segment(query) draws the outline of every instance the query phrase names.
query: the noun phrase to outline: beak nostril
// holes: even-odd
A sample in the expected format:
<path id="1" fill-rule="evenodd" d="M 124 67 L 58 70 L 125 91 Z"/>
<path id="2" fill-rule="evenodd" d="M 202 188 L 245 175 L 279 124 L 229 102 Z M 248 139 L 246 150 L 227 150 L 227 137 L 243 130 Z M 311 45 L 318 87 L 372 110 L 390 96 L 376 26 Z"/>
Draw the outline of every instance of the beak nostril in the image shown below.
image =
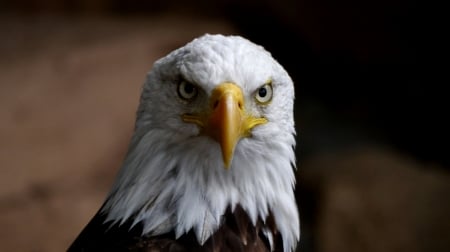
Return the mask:
<path id="1" fill-rule="evenodd" d="M 218 106 L 219 102 L 220 101 L 216 100 L 213 105 L 213 109 L 214 109 Z"/>
<path id="2" fill-rule="evenodd" d="M 239 109 L 243 109 L 243 105 L 241 101 L 239 101 L 238 104 Z"/>

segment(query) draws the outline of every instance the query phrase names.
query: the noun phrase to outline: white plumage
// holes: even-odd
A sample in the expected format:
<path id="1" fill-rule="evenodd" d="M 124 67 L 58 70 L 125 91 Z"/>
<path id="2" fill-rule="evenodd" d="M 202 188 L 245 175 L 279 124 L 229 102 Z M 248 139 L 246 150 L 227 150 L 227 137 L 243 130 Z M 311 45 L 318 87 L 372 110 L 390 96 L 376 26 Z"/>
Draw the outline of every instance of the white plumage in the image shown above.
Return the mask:
<path id="1" fill-rule="evenodd" d="M 241 206 L 255 225 L 258 218 L 265 220 L 270 211 L 273 215 L 278 229 L 282 235 L 284 251 L 293 251 L 300 236 L 298 214 L 293 191 L 295 180 L 294 170 L 295 158 L 293 149 L 295 145 L 293 111 L 294 89 L 292 81 L 288 74 L 263 48 L 237 36 L 205 35 L 174 51 L 155 63 L 144 85 L 138 112 L 135 131 L 127 156 L 102 211 L 112 223 L 120 223 L 133 219 L 135 223 L 143 222 L 144 234 L 152 236 L 175 230 L 176 236 L 180 236 L 193 229 L 198 241 L 202 245 L 219 227 L 227 207 Z M 210 111 L 210 98 L 214 89 L 224 82 L 240 86 L 245 101 L 243 105 L 246 113 L 256 118 L 265 118 L 266 122 L 253 127 L 249 135 L 241 138 L 236 145 L 228 170 L 225 166 L 220 144 L 202 131 L 199 125 L 183 119 L 182 115 L 202 115 Z M 192 83 L 197 91 L 195 99 L 189 100 L 182 99 L 177 91 L 181 81 Z M 273 90 L 273 96 L 269 104 L 260 103 L 256 98 L 260 87 L 269 82 Z M 270 241 L 272 234 L 266 229 L 265 233 Z"/>

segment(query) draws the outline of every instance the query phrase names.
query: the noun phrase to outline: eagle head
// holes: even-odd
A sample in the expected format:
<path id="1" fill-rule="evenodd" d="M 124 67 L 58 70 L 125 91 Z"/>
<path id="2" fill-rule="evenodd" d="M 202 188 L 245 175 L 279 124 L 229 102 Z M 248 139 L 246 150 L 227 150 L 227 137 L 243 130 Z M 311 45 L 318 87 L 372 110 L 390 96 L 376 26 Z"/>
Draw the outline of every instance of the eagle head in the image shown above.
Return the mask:
<path id="1" fill-rule="evenodd" d="M 192 230 L 201 245 L 222 226 L 224 213 L 230 208 L 232 212 L 238 206 L 245 212 L 254 225 L 260 220 L 265 221 L 271 215 L 282 238 L 284 251 L 293 251 L 299 238 L 299 219 L 293 189 L 295 182 L 295 157 L 293 149 L 295 145 L 295 132 L 293 114 L 294 92 L 293 82 L 285 70 L 264 48 L 238 36 L 204 35 L 156 61 L 144 84 L 138 110 L 135 131 L 126 157 L 110 193 L 101 211 L 107 216 L 106 221 L 116 225 L 131 220 L 135 224 L 143 224 L 143 235 L 151 237 L 174 231 L 177 238 Z M 273 236 L 269 231 L 265 235 Z"/>

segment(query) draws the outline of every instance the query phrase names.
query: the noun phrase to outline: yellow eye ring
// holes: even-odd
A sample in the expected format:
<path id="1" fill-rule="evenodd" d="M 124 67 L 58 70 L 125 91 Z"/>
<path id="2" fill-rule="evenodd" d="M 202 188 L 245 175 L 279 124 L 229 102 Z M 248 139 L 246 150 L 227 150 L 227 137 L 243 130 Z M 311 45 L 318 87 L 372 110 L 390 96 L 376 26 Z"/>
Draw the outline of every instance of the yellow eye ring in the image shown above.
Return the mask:
<path id="1" fill-rule="evenodd" d="M 267 104 L 271 101 L 273 94 L 273 89 L 271 83 L 266 83 L 256 90 L 255 98 L 258 103 L 263 104 Z"/>
<path id="2" fill-rule="evenodd" d="M 177 90 L 179 97 L 185 100 L 190 100 L 194 99 L 197 95 L 198 94 L 198 90 L 196 86 L 195 85 L 184 80 L 181 80 L 178 85 Z"/>

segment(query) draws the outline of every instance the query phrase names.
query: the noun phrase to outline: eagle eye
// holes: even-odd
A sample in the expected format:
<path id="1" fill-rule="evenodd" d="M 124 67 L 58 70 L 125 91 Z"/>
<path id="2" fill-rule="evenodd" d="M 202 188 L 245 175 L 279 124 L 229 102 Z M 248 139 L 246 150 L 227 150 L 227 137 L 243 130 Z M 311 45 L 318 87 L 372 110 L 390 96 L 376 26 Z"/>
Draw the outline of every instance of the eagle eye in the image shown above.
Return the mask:
<path id="1" fill-rule="evenodd" d="M 179 82 L 177 90 L 178 92 L 179 97 L 185 100 L 191 100 L 195 98 L 198 92 L 198 90 L 196 86 L 195 85 L 184 80 L 183 80 Z"/>
<path id="2" fill-rule="evenodd" d="M 271 84 L 270 82 L 265 84 L 264 85 L 257 89 L 255 96 L 256 101 L 260 103 L 261 104 L 267 104 L 271 101 L 273 94 L 273 89 Z"/>

